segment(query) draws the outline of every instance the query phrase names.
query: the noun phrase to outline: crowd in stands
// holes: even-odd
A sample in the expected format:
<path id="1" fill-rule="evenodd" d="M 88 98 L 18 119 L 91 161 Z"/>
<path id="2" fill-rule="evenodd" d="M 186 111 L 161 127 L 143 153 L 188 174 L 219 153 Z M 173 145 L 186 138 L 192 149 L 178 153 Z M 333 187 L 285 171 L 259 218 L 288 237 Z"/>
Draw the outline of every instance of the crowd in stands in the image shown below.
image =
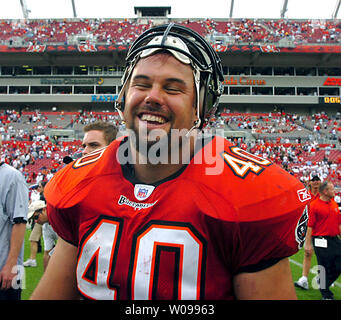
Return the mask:
<path id="1" fill-rule="evenodd" d="M 122 20 L 111 19 L 107 20 L 99 19 L 80 19 L 77 21 L 64 19 L 60 20 L 49 19 L 41 20 L 22 20 L 4 20 L 0 21 L 0 38 L 2 41 L 7 40 L 13 40 L 19 38 L 30 44 L 40 44 L 59 43 L 68 44 L 70 37 L 77 35 L 91 35 L 91 40 L 99 42 L 104 42 L 109 45 L 112 44 L 121 45 L 128 44 L 138 35 L 145 30 L 150 27 L 150 24 L 138 24 L 126 19 Z"/>
<path id="2" fill-rule="evenodd" d="M 152 21 L 141 23 L 136 19 L 76 19 L 70 20 L 66 19 L 56 20 L 51 19 L 45 20 L 0 20 L 0 43 L 5 43 L 16 39 L 20 39 L 27 44 L 69 44 L 70 39 L 76 35 L 89 35 L 89 40 L 98 43 L 103 43 L 109 45 L 129 45 L 139 34 L 152 26 Z M 341 40 L 341 22 L 330 20 L 299 20 L 277 19 L 234 19 L 218 20 L 208 19 L 174 20 L 178 24 L 185 25 L 195 30 L 204 36 L 225 35 L 232 41 L 236 43 L 276 43 L 283 39 L 297 43 L 339 43 Z"/>
<path id="3" fill-rule="evenodd" d="M 319 139 L 323 136 L 328 140 L 333 140 L 341 142 L 341 115 L 339 111 L 335 115 L 331 116 L 323 112 L 317 113 L 311 116 L 305 116 L 296 114 L 276 113 L 254 113 L 250 114 L 246 113 L 231 113 L 226 111 L 221 113 L 221 121 L 233 130 L 242 130 L 247 131 L 257 137 L 263 138 L 276 139 L 276 138 L 297 139 L 298 143 L 303 137 L 313 141 L 315 137 Z"/>
<path id="4" fill-rule="evenodd" d="M 341 151 L 339 147 L 341 140 L 341 115 L 338 113 L 332 116 L 328 115 L 323 112 L 308 116 L 280 113 L 233 113 L 225 109 L 208 125 L 207 130 L 214 128 L 224 128 L 229 130 L 233 127 L 243 131 L 248 131 L 254 135 L 258 131 L 266 132 L 270 130 L 268 135 L 249 140 L 244 138 L 232 138 L 233 142 L 245 150 L 268 159 L 284 168 L 299 179 L 306 183 L 312 174 L 317 174 L 323 179 L 331 179 L 337 187 L 341 187 Z M 89 111 L 77 112 L 45 112 L 33 111 L 20 113 L 14 110 L 0 110 L 0 133 L 3 139 L 3 147 L 0 154 L 0 161 L 5 161 L 21 171 L 30 185 L 49 180 L 57 170 L 64 165 L 63 160 L 66 155 L 73 157 L 81 153 L 81 140 L 63 141 L 47 135 L 47 129 L 57 127 L 56 123 L 62 123 L 64 128 L 72 128 L 81 131 L 83 126 L 97 120 L 101 120 L 113 122 L 122 130 L 118 115 L 113 112 L 93 112 Z M 316 125 L 320 125 L 327 133 L 332 132 L 335 128 L 339 143 L 336 139 L 334 143 L 320 143 L 317 136 L 313 134 Z M 283 127 L 290 128 L 291 132 L 303 132 L 299 128 L 305 128 L 308 122 L 311 127 L 311 135 L 306 139 L 287 137 L 283 136 Z M 279 136 L 274 135 L 281 132 Z"/>
<path id="5" fill-rule="evenodd" d="M 298 143 L 302 140 L 312 140 L 317 139 L 332 140 L 336 142 L 341 142 L 341 115 L 339 111 L 334 116 L 328 116 L 325 112 L 317 113 L 312 116 L 306 116 L 295 114 L 289 114 L 276 112 L 272 113 L 230 113 L 229 110 L 225 110 L 220 115 L 219 119 L 212 122 L 211 126 L 216 127 L 220 125 L 226 125 L 229 129 L 238 131 L 241 130 L 248 132 L 256 138 L 264 138 L 274 140 L 278 138 L 282 138 L 285 140 L 297 140 Z"/>

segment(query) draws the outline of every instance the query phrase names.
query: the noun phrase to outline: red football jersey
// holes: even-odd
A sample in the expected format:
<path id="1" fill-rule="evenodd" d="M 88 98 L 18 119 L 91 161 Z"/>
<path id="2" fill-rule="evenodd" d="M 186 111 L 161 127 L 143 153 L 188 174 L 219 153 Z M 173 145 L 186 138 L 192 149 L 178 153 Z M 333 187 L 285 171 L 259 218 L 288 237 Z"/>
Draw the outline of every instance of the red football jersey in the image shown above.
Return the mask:
<path id="1" fill-rule="evenodd" d="M 306 189 L 297 179 L 269 161 L 248 153 L 219 137 L 214 137 L 200 148 L 188 164 L 175 174 L 166 179 L 150 185 L 136 181 L 132 165 L 120 164 L 117 159 L 118 150 L 127 140 L 115 141 L 108 147 L 94 152 L 77 160 L 57 173 L 45 188 L 50 222 L 60 237 L 78 247 L 77 281 L 79 291 L 84 297 L 94 299 L 234 299 L 232 279 L 239 272 L 253 272 L 269 267 L 281 259 L 294 254 L 303 243 L 306 229 L 307 215 L 305 208 L 310 197 Z"/>

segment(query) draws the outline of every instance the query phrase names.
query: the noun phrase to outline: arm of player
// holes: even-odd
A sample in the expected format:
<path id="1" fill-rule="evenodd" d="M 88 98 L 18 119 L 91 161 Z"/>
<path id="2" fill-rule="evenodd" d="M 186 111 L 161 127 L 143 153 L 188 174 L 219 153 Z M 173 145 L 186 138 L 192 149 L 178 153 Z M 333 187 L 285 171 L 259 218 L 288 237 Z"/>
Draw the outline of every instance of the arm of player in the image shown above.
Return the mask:
<path id="1" fill-rule="evenodd" d="M 293 283 L 289 260 L 285 258 L 269 268 L 253 273 L 241 273 L 235 276 L 234 281 L 234 287 L 236 298 L 242 300 L 295 300 L 297 299 Z"/>
<path id="2" fill-rule="evenodd" d="M 56 245 L 54 252 L 50 259 L 48 266 L 41 280 L 30 298 L 32 300 L 72 300 L 80 298 L 77 290 L 76 277 L 77 247 L 59 238 Z"/>

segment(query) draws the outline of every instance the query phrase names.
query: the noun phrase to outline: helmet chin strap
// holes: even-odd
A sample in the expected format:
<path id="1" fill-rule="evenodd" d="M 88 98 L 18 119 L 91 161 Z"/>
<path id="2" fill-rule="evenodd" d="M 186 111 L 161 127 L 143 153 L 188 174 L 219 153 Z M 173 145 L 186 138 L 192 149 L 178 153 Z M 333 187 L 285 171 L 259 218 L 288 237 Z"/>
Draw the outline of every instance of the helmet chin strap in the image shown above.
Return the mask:
<path id="1" fill-rule="evenodd" d="M 125 121 L 121 107 L 123 96 L 124 90 L 127 82 L 126 80 L 122 87 L 117 99 L 114 104 L 115 106 L 115 108 L 118 113 L 120 117 L 121 121 Z"/>
<path id="2" fill-rule="evenodd" d="M 200 111 L 200 70 L 196 65 L 192 64 L 193 66 L 193 73 L 195 85 L 197 101 L 196 105 L 196 109 L 197 119 L 194 123 L 194 126 L 186 133 L 185 137 L 188 138 L 189 138 L 193 130 L 199 128 L 201 124 Z"/>
<path id="3" fill-rule="evenodd" d="M 136 56 L 135 59 L 131 62 L 130 66 L 126 69 L 122 79 L 124 79 L 122 86 L 122 87 L 117 98 L 115 102 L 115 108 L 117 111 L 121 119 L 121 121 L 125 121 L 121 107 L 122 102 L 125 89 L 127 85 L 128 81 L 135 66 L 138 60 Z"/>

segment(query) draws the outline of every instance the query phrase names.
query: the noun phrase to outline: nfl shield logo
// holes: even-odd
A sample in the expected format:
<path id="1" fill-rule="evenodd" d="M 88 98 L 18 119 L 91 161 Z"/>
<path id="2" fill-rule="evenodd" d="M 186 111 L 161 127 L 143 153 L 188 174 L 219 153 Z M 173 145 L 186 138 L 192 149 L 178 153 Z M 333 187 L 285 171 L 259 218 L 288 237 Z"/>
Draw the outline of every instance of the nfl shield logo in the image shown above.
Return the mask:
<path id="1" fill-rule="evenodd" d="M 140 188 L 142 189 L 139 189 L 137 193 L 137 197 L 141 198 L 145 198 L 147 196 L 148 192 L 148 190 L 146 189 Z"/>
<path id="2" fill-rule="evenodd" d="M 147 199 L 152 193 L 155 188 L 154 186 L 141 184 L 136 184 L 134 190 L 134 194 L 137 200 L 142 201 Z"/>

